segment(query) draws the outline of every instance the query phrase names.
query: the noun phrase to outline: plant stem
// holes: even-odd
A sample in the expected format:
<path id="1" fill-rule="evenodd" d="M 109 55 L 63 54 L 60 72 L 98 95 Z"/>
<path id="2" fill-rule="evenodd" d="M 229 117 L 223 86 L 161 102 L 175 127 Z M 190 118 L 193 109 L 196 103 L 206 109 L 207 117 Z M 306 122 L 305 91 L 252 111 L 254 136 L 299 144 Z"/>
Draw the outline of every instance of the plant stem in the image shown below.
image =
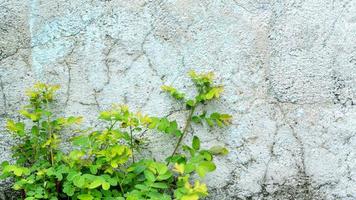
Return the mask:
<path id="1" fill-rule="evenodd" d="M 123 189 L 121 181 L 119 184 L 120 189 L 122 193 L 123 194 L 124 194 L 124 190 Z"/>
<path id="2" fill-rule="evenodd" d="M 182 134 L 179 138 L 174 150 L 170 157 L 173 157 L 176 153 L 185 135 L 188 130 L 189 126 L 190 127 L 192 116 L 194 113 L 196 107 L 194 106 L 193 106 L 190 111 L 188 116 L 186 120 L 185 126 L 183 130 Z M 167 164 L 168 166 L 170 163 L 170 161 L 168 161 Z"/>
<path id="3" fill-rule="evenodd" d="M 48 114 L 47 119 L 47 128 L 49 136 L 49 138 L 51 141 L 49 145 L 50 155 L 50 159 L 52 167 L 54 164 L 54 158 L 52 144 L 53 146 L 52 141 L 53 138 L 52 133 L 52 129 L 51 124 L 50 117 Z M 49 103 L 47 99 L 46 101 L 46 107 L 48 111 L 49 109 Z"/>
<path id="4" fill-rule="evenodd" d="M 133 141 L 133 135 L 132 126 L 130 126 L 130 145 L 132 153 L 132 160 L 134 164 L 135 162 L 134 152 Z"/>
<path id="5" fill-rule="evenodd" d="M 39 134 L 35 134 L 37 135 L 34 135 L 35 139 L 35 146 L 33 147 L 34 151 L 34 154 L 33 161 L 36 161 L 38 158 L 38 147 L 40 146 L 39 143 Z M 39 121 L 38 119 L 37 124 L 38 133 L 40 133 L 40 119 Z"/>
<path id="6" fill-rule="evenodd" d="M 112 129 L 118 121 L 114 121 L 111 125 L 108 130 L 111 131 Z"/>
<path id="7" fill-rule="evenodd" d="M 25 199 L 26 198 L 26 194 L 25 190 L 22 189 L 21 192 L 22 199 Z"/>
<path id="8" fill-rule="evenodd" d="M 125 194 L 124 190 L 122 186 L 123 181 L 125 180 L 127 175 L 125 171 L 124 173 L 124 175 L 123 179 L 121 179 L 120 183 L 119 181 L 119 186 L 121 191 L 123 195 Z"/>

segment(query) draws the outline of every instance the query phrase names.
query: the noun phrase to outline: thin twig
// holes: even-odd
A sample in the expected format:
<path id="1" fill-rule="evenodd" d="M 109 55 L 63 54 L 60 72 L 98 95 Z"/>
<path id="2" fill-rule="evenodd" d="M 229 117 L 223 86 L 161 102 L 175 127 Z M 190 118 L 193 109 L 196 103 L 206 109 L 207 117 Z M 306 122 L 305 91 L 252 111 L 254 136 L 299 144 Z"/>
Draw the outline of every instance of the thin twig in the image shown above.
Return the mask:
<path id="1" fill-rule="evenodd" d="M 132 154 L 132 160 L 134 164 L 135 162 L 134 152 L 133 141 L 133 135 L 132 126 L 130 126 L 130 143 Z"/>
<path id="2" fill-rule="evenodd" d="M 172 154 L 170 157 L 170 158 L 174 156 L 176 153 L 185 135 L 188 130 L 189 126 L 190 127 L 192 115 L 193 115 L 195 110 L 195 107 L 196 106 L 192 107 L 186 120 L 186 123 L 184 128 L 182 134 L 178 140 L 178 141 Z M 167 163 L 168 166 L 170 163 L 170 159 Z"/>

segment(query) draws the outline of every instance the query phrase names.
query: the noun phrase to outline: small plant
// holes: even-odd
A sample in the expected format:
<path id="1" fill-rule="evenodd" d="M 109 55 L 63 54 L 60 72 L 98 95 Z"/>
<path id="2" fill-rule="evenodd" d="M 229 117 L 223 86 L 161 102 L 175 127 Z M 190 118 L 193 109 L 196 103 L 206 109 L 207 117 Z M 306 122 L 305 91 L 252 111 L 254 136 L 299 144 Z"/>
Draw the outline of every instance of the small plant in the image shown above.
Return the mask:
<path id="1" fill-rule="evenodd" d="M 18 142 L 13 148 L 13 157 L 16 163 L 3 162 L 1 166 L 3 179 L 11 177 L 14 181 L 12 188 L 21 191 L 22 199 L 30 200 L 37 199 L 47 199 L 56 200 L 60 199 L 89 200 L 97 199 L 114 200 L 140 200 L 144 199 L 159 200 L 175 199 L 180 200 L 197 200 L 208 195 L 207 186 L 199 180 L 210 172 L 214 171 L 216 167 L 213 161 L 214 155 L 228 153 L 226 148 L 218 146 L 205 150 L 200 148 L 200 140 L 197 136 L 193 136 L 191 145 L 182 145 L 183 138 L 189 131 L 191 123 L 202 124 L 206 122 L 211 127 L 215 125 L 220 127 L 230 124 L 231 115 L 215 112 L 209 113 L 204 110 L 204 105 L 210 101 L 218 98 L 223 90 L 222 86 L 215 86 L 213 82 L 213 73 L 198 74 L 192 70 L 189 74 L 197 89 L 197 95 L 192 99 L 188 99 L 185 94 L 170 86 L 162 86 L 162 90 L 167 92 L 175 99 L 181 102 L 188 111 L 186 122 L 181 129 L 176 121 L 172 121 L 165 117 L 153 117 L 139 113 L 131 112 L 127 106 L 121 105 L 115 105 L 109 110 L 100 113 L 99 119 L 106 124 L 105 128 L 98 130 L 82 130 L 77 136 L 70 138 L 73 149 L 68 153 L 63 152 L 60 147 L 63 143 L 61 135 L 71 127 L 80 124 L 82 117 L 56 117 L 52 111 L 55 91 L 60 87 L 53 85 L 48 85 L 41 83 L 36 84 L 33 89 L 27 92 L 29 103 L 20 113 L 26 120 L 19 122 L 8 120 L 7 128 Z M 175 147 L 169 157 L 164 160 L 158 161 L 154 158 L 141 158 L 137 154 L 140 150 L 140 140 L 135 135 L 147 133 L 149 129 L 153 133 L 158 132 L 171 135 L 177 139 Z M 202 113 L 195 112 L 200 105 Z"/>

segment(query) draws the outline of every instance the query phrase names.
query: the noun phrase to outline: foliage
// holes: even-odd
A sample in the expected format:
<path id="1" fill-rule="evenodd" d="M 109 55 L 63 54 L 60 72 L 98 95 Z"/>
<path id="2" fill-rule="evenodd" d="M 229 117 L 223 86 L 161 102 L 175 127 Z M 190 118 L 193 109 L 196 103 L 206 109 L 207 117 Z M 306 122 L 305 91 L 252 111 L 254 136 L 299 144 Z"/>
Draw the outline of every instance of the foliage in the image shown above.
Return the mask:
<path id="1" fill-rule="evenodd" d="M 231 115 L 214 112 L 208 115 L 206 110 L 200 114 L 195 111 L 198 106 L 204 107 L 207 102 L 218 98 L 223 90 L 221 86 L 215 86 L 213 82 L 213 73 L 207 73 L 199 74 L 193 71 L 189 74 L 197 89 L 197 95 L 192 99 L 186 99 L 187 95 L 171 86 L 163 86 L 162 89 L 167 92 L 174 98 L 184 103 L 188 110 L 186 122 L 182 128 L 176 121 L 172 121 L 165 117 L 153 117 L 139 113 L 131 112 L 127 106 L 121 105 L 115 105 L 109 110 L 100 113 L 99 120 L 105 123 L 105 127 L 98 130 L 90 131 L 83 130 L 78 134 L 70 139 L 73 149 L 67 153 L 60 149 L 64 142 L 63 133 L 70 131 L 82 121 L 82 117 L 59 117 L 53 113 L 53 107 L 55 92 L 60 88 L 56 85 L 49 85 L 41 83 L 36 84 L 33 89 L 28 91 L 29 103 L 19 112 L 25 120 L 17 122 L 8 119 L 7 128 L 18 143 L 12 150 L 15 163 L 3 162 L 1 166 L 2 171 L 1 178 L 10 178 L 14 180 L 13 189 L 21 191 L 23 199 L 29 200 L 36 199 L 49 199 L 53 200 L 64 199 L 84 200 L 103 199 L 134 200 L 149 199 L 154 200 L 159 199 L 196 200 L 208 195 L 207 186 L 199 180 L 216 169 L 213 159 L 214 155 L 224 155 L 228 153 L 226 148 L 219 146 L 212 147 L 207 150 L 201 149 L 200 140 L 197 136 L 193 136 L 191 145 L 181 145 L 183 138 L 189 131 L 191 123 L 203 124 L 204 120 L 209 126 L 219 126 L 230 125 Z M 146 133 L 149 129 L 151 133 L 159 132 L 170 135 L 178 139 L 175 148 L 170 156 L 164 161 L 159 161 L 155 158 L 137 158 L 141 143 L 137 135 Z"/>

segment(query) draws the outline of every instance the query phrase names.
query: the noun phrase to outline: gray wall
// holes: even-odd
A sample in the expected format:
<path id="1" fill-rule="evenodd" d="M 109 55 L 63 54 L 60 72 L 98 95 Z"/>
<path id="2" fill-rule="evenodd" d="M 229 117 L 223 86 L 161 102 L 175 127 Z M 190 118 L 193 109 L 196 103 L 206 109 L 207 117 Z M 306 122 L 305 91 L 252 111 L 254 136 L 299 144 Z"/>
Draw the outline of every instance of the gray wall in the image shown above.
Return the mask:
<path id="1" fill-rule="evenodd" d="M 216 129 L 206 132 L 200 127 L 193 127 L 195 133 L 203 138 L 204 146 L 224 144 L 232 151 L 227 157 L 219 158 L 217 171 L 206 178 L 212 193 L 211 199 L 340 199 L 347 200 L 356 199 L 356 27 L 356 0 L 156 0 L 152 1 L 136 0 L 0 0 L 0 130 L 4 130 L 5 117 L 18 117 L 16 110 L 25 102 L 24 91 L 37 80 L 61 84 L 58 112 L 62 115 L 84 115 L 88 124 L 93 124 L 98 112 L 106 108 L 112 103 L 126 103 L 134 110 L 141 110 L 146 113 L 165 115 L 171 113 L 171 117 L 181 119 L 185 112 L 174 112 L 180 106 L 160 92 L 159 86 L 163 84 L 173 84 L 186 91 L 192 85 L 185 76 L 190 69 L 201 71 L 214 70 L 219 78 L 218 82 L 226 85 L 223 99 L 210 107 L 234 114 L 233 126 L 225 129 Z M 0 133 L 0 161 L 9 158 L 9 146 L 14 142 L 4 134 Z M 153 142 L 165 142 L 167 150 L 173 146 L 166 138 L 152 137 Z M 162 149 L 160 145 L 152 146 L 152 153 L 158 152 Z"/>

